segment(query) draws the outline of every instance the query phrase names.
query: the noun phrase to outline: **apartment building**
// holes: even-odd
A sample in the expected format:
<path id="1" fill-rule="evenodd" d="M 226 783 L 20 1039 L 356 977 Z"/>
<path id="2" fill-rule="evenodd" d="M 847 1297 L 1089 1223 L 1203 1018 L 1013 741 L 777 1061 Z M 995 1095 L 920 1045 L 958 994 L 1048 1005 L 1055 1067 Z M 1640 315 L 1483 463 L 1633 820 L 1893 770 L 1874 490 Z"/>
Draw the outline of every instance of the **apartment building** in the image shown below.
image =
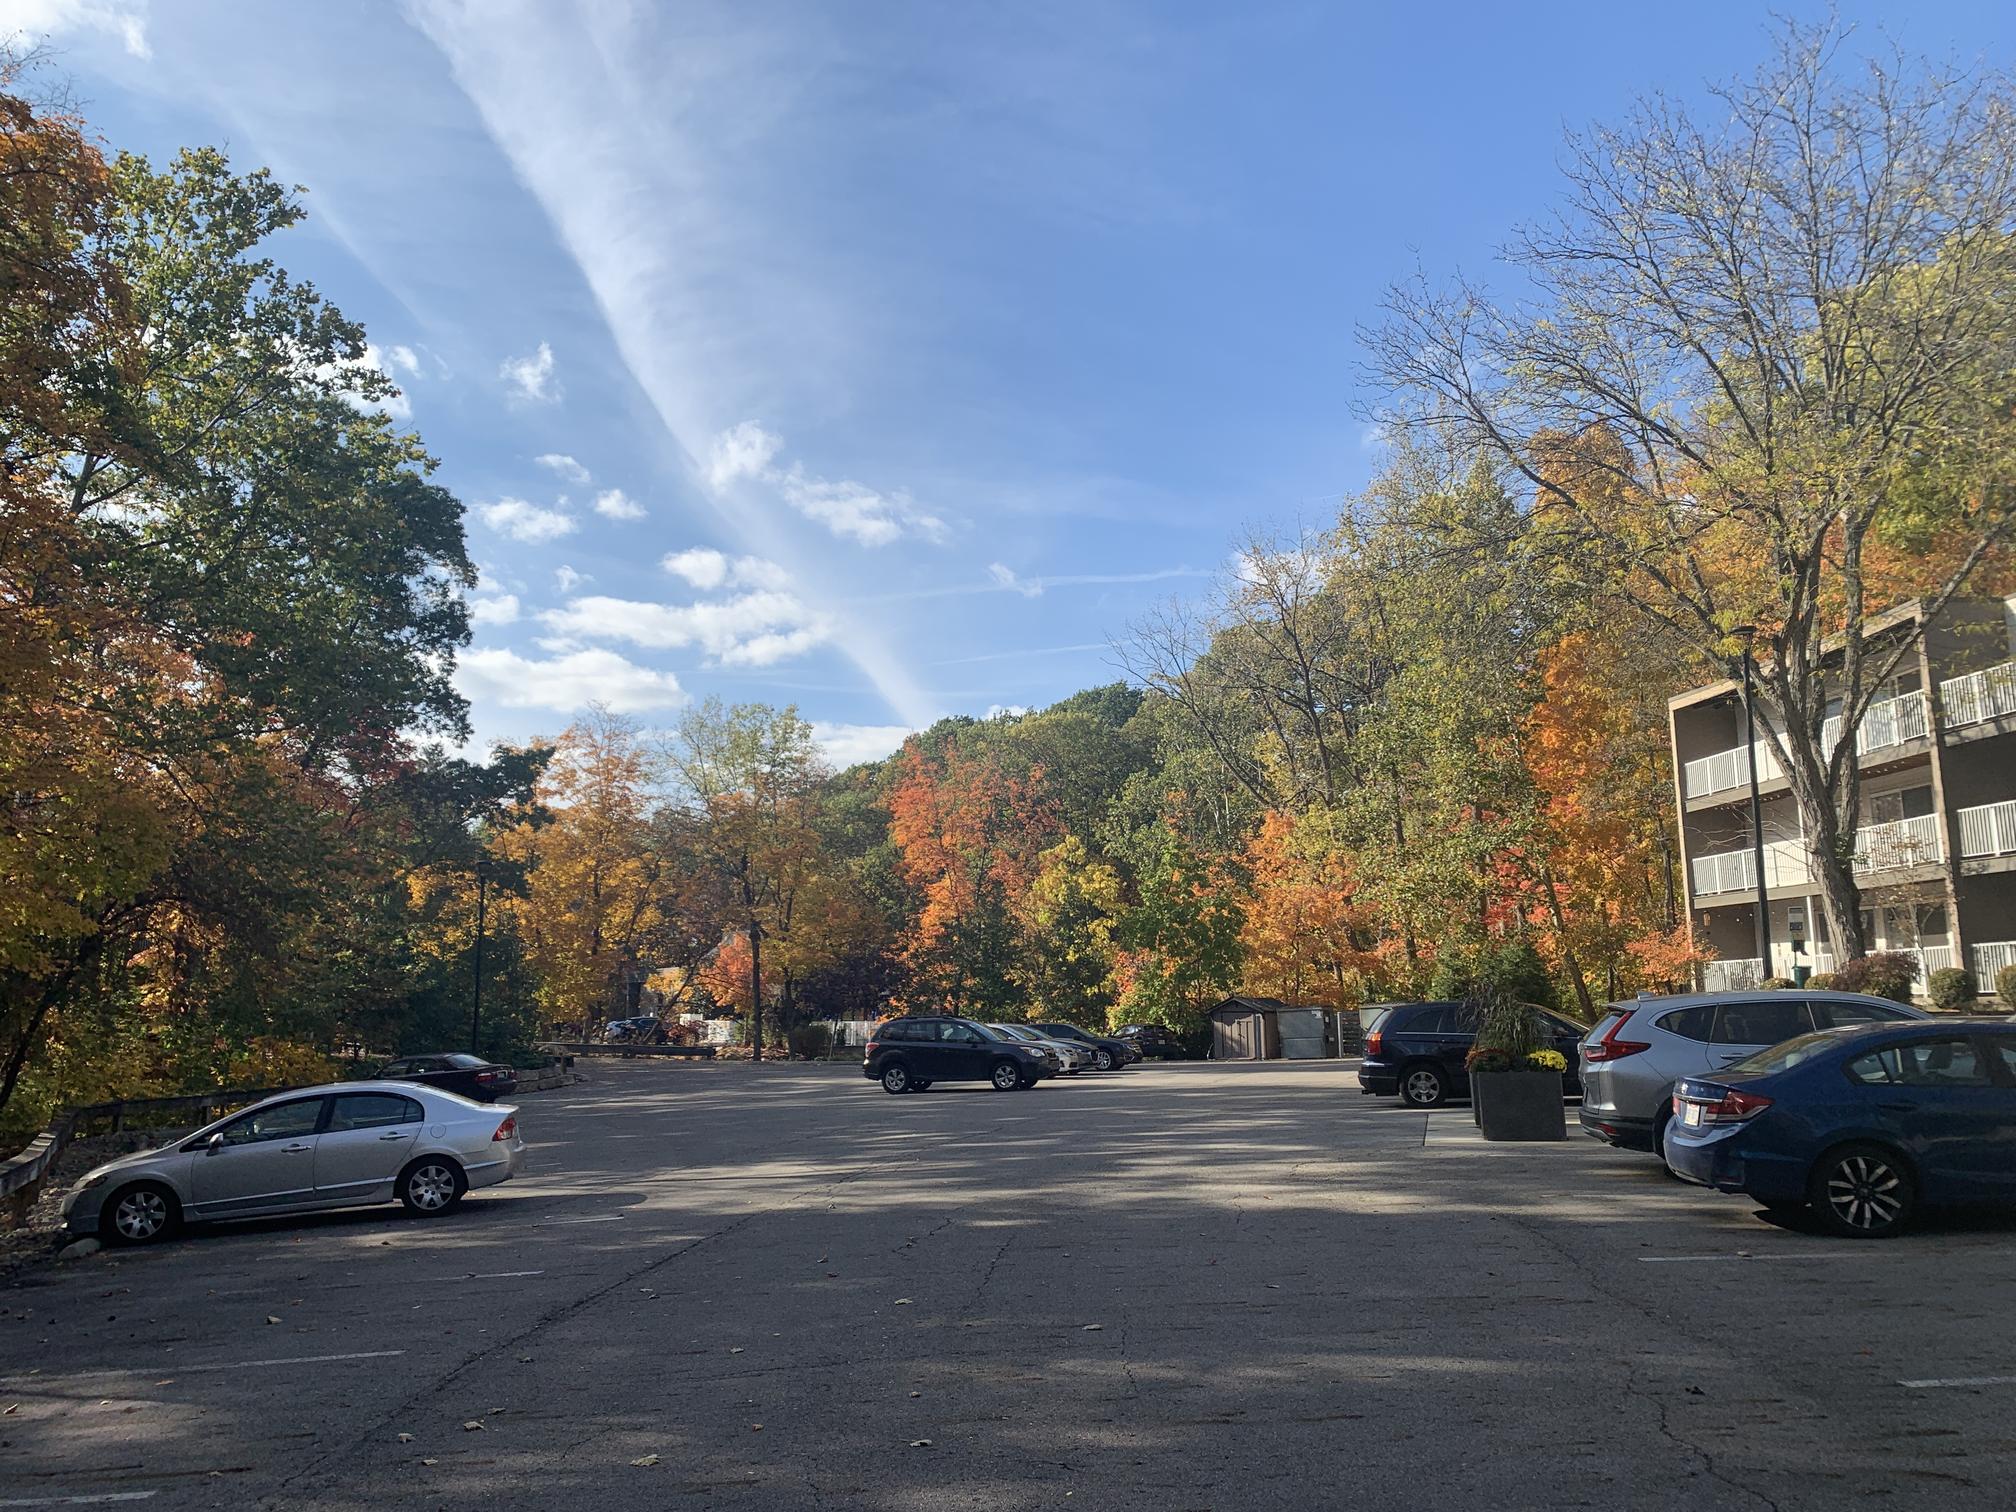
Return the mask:
<path id="1" fill-rule="evenodd" d="M 1921 602 L 1902 604 L 1869 623 L 1864 641 L 1874 649 L 1925 629 L 1852 735 L 1861 772 L 1861 813 L 1855 861 L 1869 948 L 1910 952 L 1920 961 L 1919 991 L 1928 972 L 1952 965 L 1968 965 L 1988 993 L 2000 968 L 2016 963 L 2016 599 L 1958 601 L 1931 618 Z M 1794 977 L 1795 967 L 1831 971 L 1834 958 L 1797 808 L 1760 723 L 1755 748 L 1745 747 L 1742 686 L 1729 680 L 1686 692 L 1668 701 L 1689 926 L 1696 947 L 1713 953 L 1702 973 L 1706 990 L 1739 989 L 1767 976 Z M 1761 803 L 1763 891 L 1769 927 L 1770 960 L 1760 959 L 1757 950 L 1758 862 L 1751 829 L 1751 774 L 1754 766 Z M 1794 919 L 1805 923 L 1803 954 L 1792 945 Z M 1829 741 L 1845 738 L 1837 716 L 1823 732 Z"/>

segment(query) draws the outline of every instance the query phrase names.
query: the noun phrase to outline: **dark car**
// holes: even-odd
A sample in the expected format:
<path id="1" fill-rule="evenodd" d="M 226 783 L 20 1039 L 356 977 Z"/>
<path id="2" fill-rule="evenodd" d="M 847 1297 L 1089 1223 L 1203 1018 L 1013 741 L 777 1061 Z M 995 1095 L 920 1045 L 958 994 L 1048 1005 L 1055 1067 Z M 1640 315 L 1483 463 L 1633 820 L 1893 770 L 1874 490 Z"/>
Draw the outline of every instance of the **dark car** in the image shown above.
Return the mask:
<path id="1" fill-rule="evenodd" d="M 1470 1094 L 1465 1060 L 1477 1037 L 1477 1005 L 1458 1001 L 1367 1005 L 1363 1011 L 1364 1057 L 1357 1076 L 1363 1094 L 1399 1097 L 1410 1106 L 1429 1109 Z M 1548 1042 L 1568 1061 L 1563 1088 L 1569 1096 L 1580 1094 L 1580 1043 L 1585 1027 L 1548 1010 L 1536 1010 Z"/>
<path id="2" fill-rule="evenodd" d="M 1188 1057 L 1180 1040 L 1162 1025 L 1146 1024 L 1142 1025 L 1123 1025 L 1114 1036 L 1138 1050 L 1142 1058 L 1169 1059 L 1183 1059 Z"/>
<path id="3" fill-rule="evenodd" d="M 517 1089 L 516 1071 L 510 1066 L 491 1062 L 466 1052 L 403 1057 L 387 1063 L 377 1073 L 378 1079 L 412 1082 L 435 1087 L 485 1102 L 510 1094 Z"/>
<path id="4" fill-rule="evenodd" d="M 963 1018 L 914 1016 L 889 1019 L 874 1027 L 864 1051 L 863 1074 L 892 1094 L 924 1091 L 937 1081 L 983 1081 L 1002 1091 L 1032 1088 L 1052 1067 L 1033 1045 L 996 1034 L 984 1025 Z"/>
<path id="5" fill-rule="evenodd" d="M 1096 1036 L 1074 1025 L 1063 1023 L 1045 1022 L 1034 1025 L 1038 1030 L 1055 1038 L 1069 1038 L 1087 1046 L 1093 1051 L 1094 1067 L 1102 1071 L 1116 1069 L 1143 1059 L 1143 1051 L 1125 1039 Z"/>
<path id="6" fill-rule="evenodd" d="M 1947 1019 L 1911 1024 L 1884 1023 L 1816 1031 L 1784 1042 L 1709 1077 L 1684 1077 L 1676 1087 L 1666 1141 L 1667 1164 L 1680 1178 L 1722 1191 L 1743 1193 L 1771 1209 L 1808 1208 L 1824 1227 L 1845 1237 L 1885 1237 L 1902 1231 L 1923 1206 L 2016 1202 L 2016 1028 L 2006 1020 Z"/>

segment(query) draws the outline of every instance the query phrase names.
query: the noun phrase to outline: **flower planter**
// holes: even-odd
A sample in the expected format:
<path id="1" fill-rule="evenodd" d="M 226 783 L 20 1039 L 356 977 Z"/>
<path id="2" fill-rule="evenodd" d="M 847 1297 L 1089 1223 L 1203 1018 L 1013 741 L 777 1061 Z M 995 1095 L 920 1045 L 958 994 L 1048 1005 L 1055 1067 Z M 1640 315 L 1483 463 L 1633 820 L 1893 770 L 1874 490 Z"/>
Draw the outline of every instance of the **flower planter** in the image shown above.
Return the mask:
<path id="1" fill-rule="evenodd" d="M 1470 1079 L 1477 1120 L 1486 1141 L 1508 1142 L 1561 1141 L 1567 1139 L 1562 1075 L 1556 1071 L 1512 1071 L 1473 1073 Z"/>

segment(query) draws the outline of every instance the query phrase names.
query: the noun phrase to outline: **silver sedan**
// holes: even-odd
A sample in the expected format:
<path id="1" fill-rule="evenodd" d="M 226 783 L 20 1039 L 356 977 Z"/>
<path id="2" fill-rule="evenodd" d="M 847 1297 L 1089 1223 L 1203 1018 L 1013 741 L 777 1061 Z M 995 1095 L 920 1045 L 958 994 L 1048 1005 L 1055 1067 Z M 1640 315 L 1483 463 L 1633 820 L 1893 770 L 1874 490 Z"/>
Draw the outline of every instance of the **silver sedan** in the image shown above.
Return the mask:
<path id="1" fill-rule="evenodd" d="M 65 1197 L 62 1208 L 66 1229 L 117 1244 L 143 1244 L 167 1236 L 179 1223 L 261 1216 L 399 1201 L 412 1213 L 427 1217 L 448 1210 L 470 1189 L 501 1183 L 521 1171 L 525 1148 L 513 1106 L 480 1103 L 437 1089 L 400 1082 L 357 1082 L 302 1089 L 276 1095 L 209 1125 L 165 1148 L 124 1157 L 90 1171 Z"/>

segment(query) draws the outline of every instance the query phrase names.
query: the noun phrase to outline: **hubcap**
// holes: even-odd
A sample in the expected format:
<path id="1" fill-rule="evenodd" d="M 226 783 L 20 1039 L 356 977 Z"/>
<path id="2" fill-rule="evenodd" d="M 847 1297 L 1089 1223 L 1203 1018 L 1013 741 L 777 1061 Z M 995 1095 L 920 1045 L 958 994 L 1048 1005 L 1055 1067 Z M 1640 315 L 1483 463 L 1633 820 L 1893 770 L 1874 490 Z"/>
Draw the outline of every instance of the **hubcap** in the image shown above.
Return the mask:
<path id="1" fill-rule="evenodd" d="M 1112 1058 L 1109 1052 L 1102 1050 L 1096 1054 L 1095 1063 L 1100 1070 L 1112 1069 Z"/>
<path id="2" fill-rule="evenodd" d="M 409 1186 L 415 1205 L 423 1210 L 434 1211 L 446 1206 L 453 1195 L 455 1187 L 453 1175 L 445 1168 L 435 1164 L 418 1169 L 410 1179 Z"/>
<path id="3" fill-rule="evenodd" d="M 1440 1091 L 1438 1079 L 1430 1072 L 1417 1072 L 1410 1075 L 1406 1082 L 1406 1093 L 1409 1100 L 1420 1103 L 1434 1103 Z"/>
<path id="4" fill-rule="evenodd" d="M 1006 1090 L 1014 1088 L 1020 1081 L 1020 1073 L 1013 1067 L 1005 1064 L 996 1068 L 993 1078 L 994 1085 L 999 1089 Z"/>
<path id="5" fill-rule="evenodd" d="M 141 1191 L 126 1195 L 119 1203 L 114 1214 L 115 1225 L 123 1237 L 139 1240 L 152 1237 L 160 1231 L 167 1221 L 167 1204 L 160 1194 L 152 1191 Z"/>
<path id="6" fill-rule="evenodd" d="M 1830 1207 L 1849 1226 L 1866 1231 L 1887 1227 L 1894 1223 L 1902 1210 L 1901 1179 L 1883 1160 L 1864 1155 L 1856 1155 L 1839 1162 L 1827 1181 L 1827 1196 Z"/>
<path id="7" fill-rule="evenodd" d="M 884 1072 L 883 1082 L 887 1090 L 901 1092 L 907 1084 L 908 1078 L 903 1069 L 899 1067 L 892 1067 Z"/>

